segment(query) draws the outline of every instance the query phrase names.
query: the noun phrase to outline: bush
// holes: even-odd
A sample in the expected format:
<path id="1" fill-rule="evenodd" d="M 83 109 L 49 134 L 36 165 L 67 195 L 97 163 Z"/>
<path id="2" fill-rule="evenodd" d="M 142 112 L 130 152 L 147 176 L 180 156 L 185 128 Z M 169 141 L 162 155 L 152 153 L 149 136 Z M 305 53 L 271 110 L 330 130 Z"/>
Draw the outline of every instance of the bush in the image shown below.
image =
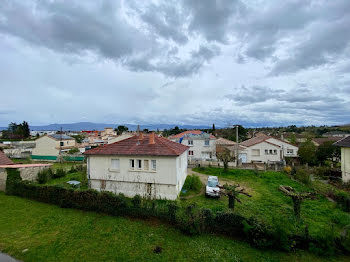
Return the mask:
<path id="1" fill-rule="evenodd" d="M 18 169 L 8 168 L 6 168 L 7 175 L 6 184 L 6 194 L 14 194 L 16 190 L 16 186 L 18 182 L 21 182 L 22 178 L 21 180 L 20 172 Z"/>
<path id="2" fill-rule="evenodd" d="M 65 170 L 61 168 L 57 169 L 53 176 L 53 178 L 60 178 L 66 176 L 66 174 L 67 174 Z"/>
<path id="3" fill-rule="evenodd" d="M 295 177 L 297 180 L 305 184 L 305 185 L 309 185 L 311 184 L 311 180 L 310 176 L 306 170 L 301 168 L 297 170 Z"/>
<path id="4" fill-rule="evenodd" d="M 183 189 L 190 190 L 195 191 L 193 192 L 199 193 L 201 189 L 202 185 L 202 183 L 197 175 L 188 175 L 186 179 L 184 184 Z"/>
<path id="5" fill-rule="evenodd" d="M 48 182 L 52 177 L 52 172 L 50 170 L 52 169 L 44 169 L 42 170 L 40 170 L 42 171 L 38 172 L 38 175 L 37 180 L 39 184 L 44 184 Z"/>
<path id="6" fill-rule="evenodd" d="M 344 211 L 349 212 L 350 212 L 350 197 L 347 193 L 341 192 L 334 195 L 334 199 L 337 203 Z"/>
<path id="7" fill-rule="evenodd" d="M 141 197 L 138 195 L 137 195 L 133 197 L 131 201 L 132 201 L 133 206 L 136 208 L 140 208 L 141 204 Z"/>

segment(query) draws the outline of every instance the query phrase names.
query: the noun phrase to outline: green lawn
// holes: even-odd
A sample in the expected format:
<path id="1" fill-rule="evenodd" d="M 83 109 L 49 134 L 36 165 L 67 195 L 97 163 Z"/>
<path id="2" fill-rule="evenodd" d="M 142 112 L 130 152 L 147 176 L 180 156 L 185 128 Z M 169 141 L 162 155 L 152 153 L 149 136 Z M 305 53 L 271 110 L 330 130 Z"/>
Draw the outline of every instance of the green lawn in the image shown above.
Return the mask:
<path id="1" fill-rule="evenodd" d="M 139 221 L 70 209 L 63 209 L 58 207 L 0 193 L 0 250 L 24 261 L 281 261 L 285 262 L 292 261 L 349 261 L 349 257 L 321 258 L 303 251 L 285 253 L 268 250 L 263 251 L 252 248 L 246 243 L 222 237 L 211 235 L 204 235 L 193 237 L 186 236 L 173 228 L 155 221 Z M 162 247 L 162 252 L 156 255 L 152 250 L 157 246 Z"/>
<path id="2" fill-rule="evenodd" d="M 283 173 L 277 172 L 260 172 L 256 173 L 249 170 L 239 170 L 231 169 L 226 172 L 222 169 L 218 168 L 207 168 L 203 169 L 194 169 L 194 170 L 205 174 L 218 176 L 221 180 L 225 179 L 232 183 L 238 183 L 242 186 L 246 187 L 246 190 L 253 196 L 250 198 L 241 194 L 242 204 L 236 203 L 235 211 L 247 217 L 253 216 L 268 224 L 288 227 L 289 231 L 294 232 L 296 225 L 293 213 L 293 206 L 291 198 L 285 195 L 277 189 L 281 185 L 286 185 L 294 187 L 297 191 L 310 191 L 311 189 L 304 185 L 296 181 L 291 180 L 288 176 Z M 338 234 L 345 226 L 350 224 L 350 214 L 343 211 L 323 196 L 318 195 L 316 200 L 306 200 L 302 203 L 301 214 L 302 218 L 301 225 L 309 225 L 310 235 L 317 235 L 330 233 L 333 227 Z M 227 207 L 227 197 L 221 197 L 221 199 L 208 199 L 203 194 L 186 200 L 182 200 L 182 204 L 195 203 L 198 205 L 215 209 L 223 209 Z"/>

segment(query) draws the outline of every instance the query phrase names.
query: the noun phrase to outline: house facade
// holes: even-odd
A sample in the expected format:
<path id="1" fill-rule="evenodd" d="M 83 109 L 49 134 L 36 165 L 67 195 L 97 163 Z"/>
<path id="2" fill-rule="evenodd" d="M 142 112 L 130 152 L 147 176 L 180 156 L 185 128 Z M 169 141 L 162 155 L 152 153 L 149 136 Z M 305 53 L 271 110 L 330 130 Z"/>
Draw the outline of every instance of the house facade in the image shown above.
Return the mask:
<path id="1" fill-rule="evenodd" d="M 274 162 L 278 162 L 282 161 L 286 157 L 298 157 L 298 147 L 279 139 L 262 134 L 259 134 L 259 136 L 249 139 L 240 143 L 240 146 L 245 147 L 245 149 L 241 151 L 239 157 L 242 163 L 246 163 L 259 162 L 263 163 Z"/>
<path id="2" fill-rule="evenodd" d="M 216 160 L 216 137 L 210 134 L 203 132 L 199 130 L 189 130 L 173 136 L 169 137 L 170 140 L 187 146 L 189 147 L 188 154 L 188 160 Z"/>
<path id="3" fill-rule="evenodd" d="M 341 166 L 342 178 L 343 182 L 349 182 L 350 180 L 350 136 L 348 136 L 334 143 L 335 146 L 340 146 L 341 148 Z"/>
<path id="4" fill-rule="evenodd" d="M 76 143 L 75 139 L 69 136 L 62 134 L 63 135 L 58 134 L 54 134 L 52 135 L 46 135 L 39 138 L 35 140 L 36 144 L 34 149 L 33 147 L 31 158 L 37 160 L 51 160 L 55 161 L 60 154 L 60 152 L 63 153 L 68 151 L 73 148 L 77 146 Z"/>
<path id="5" fill-rule="evenodd" d="M 186 179 L 187 173 L 187 157 L 188 147 L 171 141 L 165 138 L 157 136 L 153 133 L 149 135 L 145 135 L 141 134 L 107 145 L 89 150 L 84 153 L 87 158 L 87 174 L 91 188 L 100 191 L 109 191 L 117 194 L 122 193 L 129 197 L 139 195 L 146 198 L 175 200 L 178 196 Z"/>

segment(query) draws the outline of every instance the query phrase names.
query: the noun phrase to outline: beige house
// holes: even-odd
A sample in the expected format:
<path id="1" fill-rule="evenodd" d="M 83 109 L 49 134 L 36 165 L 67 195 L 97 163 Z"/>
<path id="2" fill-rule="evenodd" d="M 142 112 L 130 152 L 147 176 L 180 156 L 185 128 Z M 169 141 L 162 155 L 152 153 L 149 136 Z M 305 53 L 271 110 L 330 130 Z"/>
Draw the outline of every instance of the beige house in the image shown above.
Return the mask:
<path id="1" fill-rule="evenodd" d="M 341 148 L 341 162 L 342 180 L 345 182 L 349 182 L 350 180 L 350 136 L 348 136 L 334 143 L 335 146 L 340 146 Z"/>
<path id="2" fill-rule="evenodd" d="M 276 162 L 282 161 L 286 157 L 298 157 L 298 147 L 287 142 L 261 133 L 259 135 L 243 142 L 239 144 L 247 149 L 241 151 L 239 157 L 242 163 L 263 162 L 261 163 Z"/>
<path id="3" fill-rule="evenodd" d="M 71 149 L 77 146 L 76 143 L 75 139 L 69 136 L 62 134 L 55 134 L 51 135 L 46 135 L 39 138 L 35 140 L 36 144 L 35 148 L 33 148 L 31 158 L 37 160 L 56 160 L 60 153 L 69 151 Z"/>
<path id="4" fill-rule="evenodd" d="M 165 138 L 157 136 L 153 133 L 149 135 L 145 135 L 141 134 L 107 145 L 89 150 L 84 153 L 87 158 L 87 174 L 91 188 L 100 191 L 109 191 L 117 194 L 122 193 L 128 197 L 132 197 L 138 195 L 149 198 L 166 199 L 175 200 L 178 196 L 181 190 L 187 175 L 187 155 L 188 147 L 171 141 Z"/>

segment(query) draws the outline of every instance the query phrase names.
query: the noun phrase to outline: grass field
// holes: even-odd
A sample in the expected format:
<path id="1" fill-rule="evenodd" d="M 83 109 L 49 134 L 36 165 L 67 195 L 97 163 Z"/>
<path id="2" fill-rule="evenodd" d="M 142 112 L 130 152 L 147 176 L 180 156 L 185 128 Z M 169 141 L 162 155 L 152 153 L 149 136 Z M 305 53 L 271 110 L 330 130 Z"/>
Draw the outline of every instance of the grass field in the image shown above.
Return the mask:
<path id="1" fill-rule="evenodd" d="M 322 258 L 303 251 L 285 253 L 268 250 L 259 250 L 252 248 L 246 243 L 222 237 L 211 235 L 204 235 L 193 237 L 186 236 L 169 226 L 153 221 L 140 221 L 69 209 L 62 209 L 58 207 L 0 193 L 0 250 L 24 261 L 281 261 L 285 262 L 292 261 L 349 261 L 349 257 Z M 163 251 L 158 254 L 154 253 L 153 249 L 159 245 Z"/>
<path id="2" fill-rule="evenodd" d="M 205 168 L 203 169 L 194 169 L 194 171 L 200 172 L 209 175 L 217 175 L 221 181 L 221 184 L 227 182 L 232 184 L 237 183 L 246 188 L 246 191 L 250 193 L 252 197 L 241 195 L 242 204 L 237 203 L 235 207 L 235 211 L 247 217 L 253 216 L 266 223 L 272 225 L 277 225 L 289 228 L 290 231 L 294 231 L 296 225 L 293 213 L 293 206 L 291 198 L 285 195 L 277 189 L 281 185 L 286 185 L 294 187 L 298 191 L 310 191 L 311 189 L 304 185 L 296 181 L 291 180 L 287 175 L 279 172 L 260 172 L 256 173 L 249 170 L 239 170 L 231 169 L 225 172 L 222 168 Z M 325 197 L 318 195 L 316 200 L 305 200 L 302 204 L 301 213 L 302 221 L 301 225 L 309 225 L 310 235 L 328 234 L 334 229 L 338 234 L 345 226 L 350 224 L 350 214 L 343 211 Z M 215 199 L 207 198 L 202 194 L 181 202 L 184 204 L 195 203 L 200 206 L 207 207 L 217 210 L 227 208 L 227 198 Z"/>

